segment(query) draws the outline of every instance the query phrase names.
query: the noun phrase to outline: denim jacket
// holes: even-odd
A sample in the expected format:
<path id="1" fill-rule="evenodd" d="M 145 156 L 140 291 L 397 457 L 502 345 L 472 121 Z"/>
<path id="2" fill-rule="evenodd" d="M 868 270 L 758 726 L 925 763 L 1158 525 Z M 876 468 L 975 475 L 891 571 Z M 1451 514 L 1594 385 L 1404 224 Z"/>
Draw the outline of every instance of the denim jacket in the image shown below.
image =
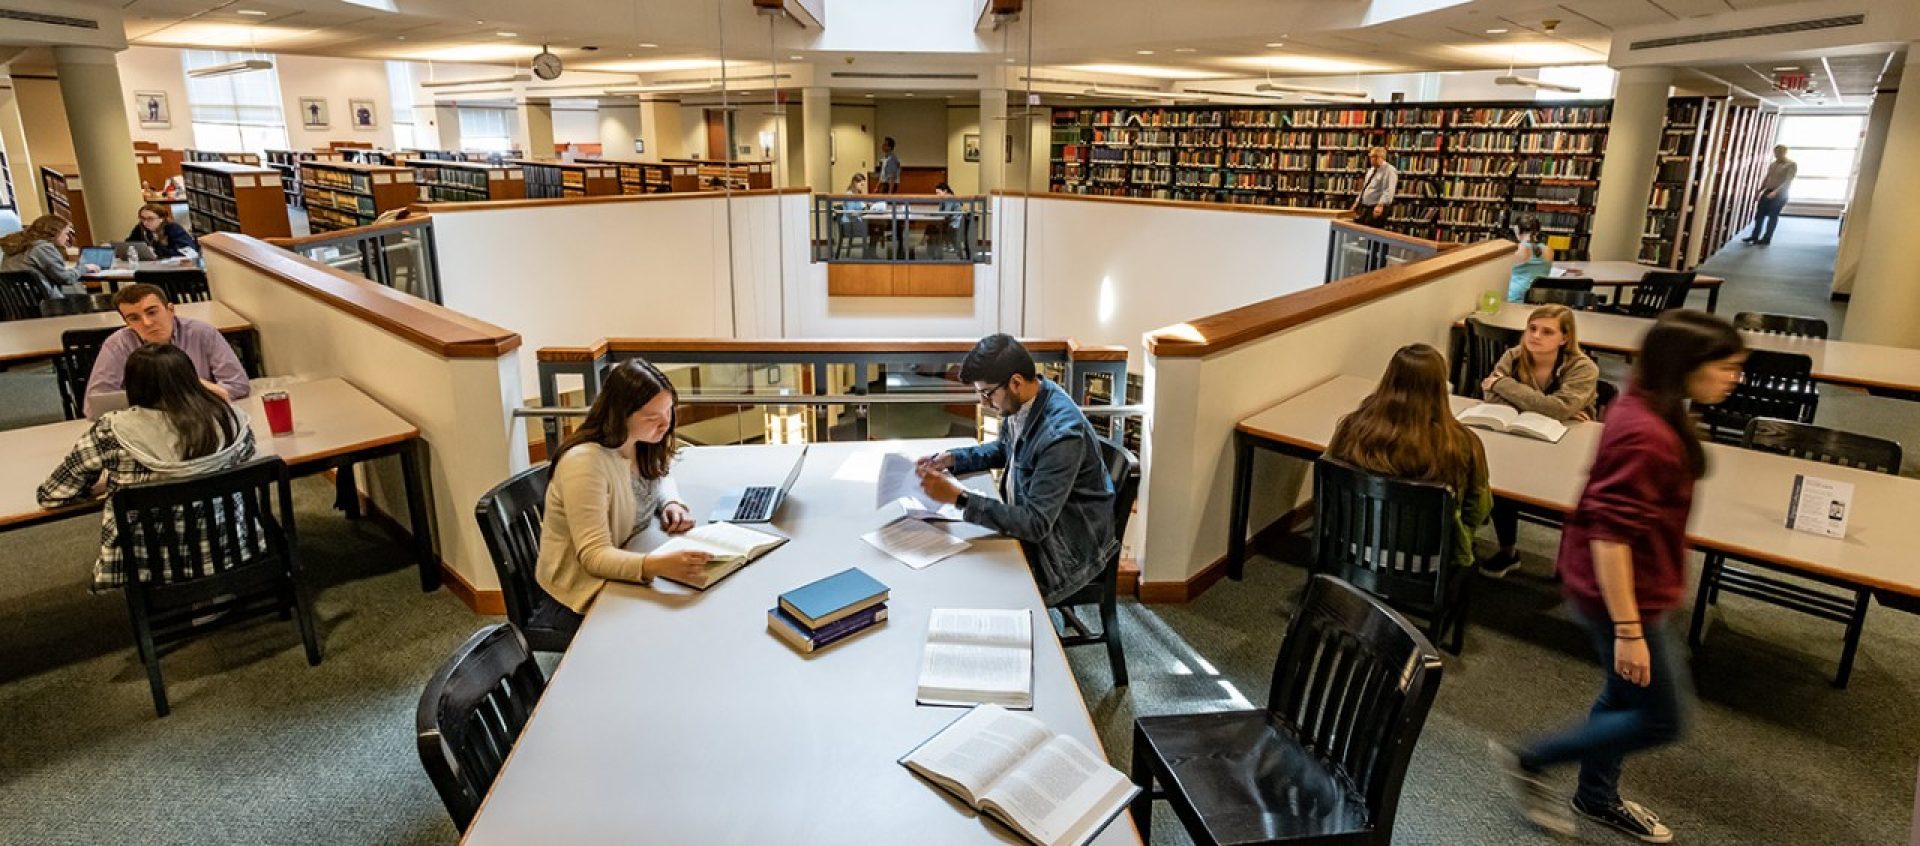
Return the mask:
<path id="1" fill-rule="evenodd" d="M 1001 440 L 952 451 L 956 475 L 1011 466 L 1011 472 L 1003 476 L 1003 490 L 1009 479 L 1014 487 L 1011 504 L 970 496 L 964 519 L 1020 540 L 1046 603 L 1057 603 L 1098 577 L 1120 544 L 1113 534 L 1113 489 L 1099 452 L 1096 433 L 1069 395 L 1053 382 L 1044 380 L 1010 452 Z"/>

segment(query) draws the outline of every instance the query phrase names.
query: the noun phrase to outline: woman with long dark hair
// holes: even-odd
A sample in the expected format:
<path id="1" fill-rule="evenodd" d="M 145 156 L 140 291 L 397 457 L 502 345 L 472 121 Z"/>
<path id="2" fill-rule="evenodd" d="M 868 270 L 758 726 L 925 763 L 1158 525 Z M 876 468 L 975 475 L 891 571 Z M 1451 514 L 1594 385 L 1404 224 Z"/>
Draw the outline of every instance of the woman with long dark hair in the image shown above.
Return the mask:
<path id="1" fill-rule="evenodd" d="M 669 533 L 689 530 L 694 523 L 669 474 L 674 455 L 676 392 L 666 376 L 645 360 L 633 359 L 611 366 L 584 421 L 562 444 L 553 460 L 535 578 L 552 599 L 533 611 L 534 619 L 546 627 L 574 629 L 607 581 L 646 583 L 661 575 L 692 581 L 709 557 L 694 551 L 640 554 L 624 549 L 626 543 L 656 517 Z"/>
<path id="2" fill-rule="evenodd" d="M 251 460 L 256 445 L 247 415 L 204 386 L 187 354 L 174 345 L 150 344 L 137 349 L 127 357 L 124 382 L 129 408 L 104 414 L 98 418 L 36 492 L 41 506 L 51 508 L 90 499 L 103 475 L 106 496 L 129 484 L 210 473 Z M 117 587 L 126 582 L 110 498 L 108 501 L 94 581 L 95 590 Z"/>
<path id="3" fill-rule="evenodd" d="M 1455 562 L 1461 567 L 1473 567 L 1473 531 L 1485 521 L 1493 504 L 1484 449 L 1479 439 L 1453 416 L 1449 399 L 1446 359 L 1436 349 L 1423 343 L 1401 347 L 1392 358 L 1375 391 L 1338 423 L 1325 455 L 1378 475 L 1446 485 L 1453 490 L 1458 506 L 1455 518 Z"/>
<path id="4" fill-rule="evenodd" d="M 1707 460 L 1688 403 L 1714 404 L 1723 401 L 1738 383 L 1746 354 L 1740 335 L 1725 320 L 1700 312 L 1680 310 L 1662 314 L 1644 339 L 1629 387 L 1609 410 L 1596 456 L 1577 507 L 1566 522 L 1558 558 L 1564 591 L 1607 670 L 1604 685 L 1586 722 L 1517 751 L 1496 748 L 1496 754 L 1508 771 L 1527 818 L 1543 828 L 1570 835 L 1575 831 L 1574 814 L 1626 832 L 1646 843 L 1669 843 L 1673 832 L 1643 805 L 1621 798 L 1618 783 L 1626 756 L 1674 742 L 1681 736 L 1691 705 L 1687 668 L 1666 627 L 1685 590 L 1686 532 L 1694 484 L 1707 471 Z M 1580 761 L 1579 787 L 1569 806 L 1540 779 L 1547 767 Z"/>
<path id="5" fill-rule="evenodd" d="M 84 272 L 98 271 L 99 267 L 89 264 L 76 267 L 66 264 L 66 249 L 72 245 L 73 225 L 59 216 L 49 214 L 39 217 L 20 230 L 0 239 L 0 272 L 29 272 L 38 277 L 46 287 L 46 296 L 71 296 L 85 294 L 79 283 Z"/>

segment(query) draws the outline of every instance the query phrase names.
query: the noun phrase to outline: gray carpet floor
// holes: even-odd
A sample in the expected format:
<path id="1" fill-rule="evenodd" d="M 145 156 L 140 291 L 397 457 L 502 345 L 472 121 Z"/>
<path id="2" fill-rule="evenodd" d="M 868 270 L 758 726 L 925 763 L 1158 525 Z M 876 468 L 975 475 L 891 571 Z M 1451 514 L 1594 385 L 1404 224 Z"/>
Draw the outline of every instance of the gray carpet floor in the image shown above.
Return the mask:
<path id="1" fill-rule="evenodd" d="M 348 522 L 330 509 L 330 487 L 317 479 L 297 484 L 301 551 L 316 581 L 325 663 L 307 667 L 293 626 L 270 618 L 187 643 L 164 657 L 174 715 L 154 719 L 119 595 L 91 596 L 83 589 L 99 527 L 92 516 L 0 534 L 0 713 L 7 714 L 0 750 L 0 844 L 453 843 L 455 835 L 418 764 L 411 737 L 414 705 L 427 676 L 468 633 L 484 623 L 446 593 L 421 594 L 403 549 L 369 524 Z M 1683 844 L 1898 844 L 1908 836 L 1920 736 L 1920 619 L 1874 608 L 1850 691 L 1828 685 L 1840 645 L 1840 627 L 1729 598 L 1694 664 L 1700 707 L 1686 741 L 1632 762 L 1623 785 L 1673 824 Z M 1479 582 L 1465 655 L 1446 658 L 1445 679 L 1408 774 L 1395 843 L 1467 846 L 1548 843 L 1514 816 L 1482 749 L 1488 739 L 1517 741 L 1576 719 L 1589 704 L 1601 676 L 1547 576 L 1557 535 L 1523 524 L 1524 569 L 1502 582 Z M 1296 534 L 1251 561 L 1246 582 L 1219 584 L 1189 605 L 1121 608 L 1132 686 L 1114 691 L 1102 649 L 1073 650 L 1071 661 L 1112 761 L 1125 768 L 1134 716 L 1262 706 L 1281 635 L 1303 578 L 1304 539 Z M 1746 262 L 1722 299 L 1723 314 L 1742 308 L 1812 314 L 1826 299 L 1819 264 L 1825 222 L 1787 220 L 1768 254 L 1722 254 L 1714 263 Z M 0 373 L 0 412 L 10 426 L 58 415 L 47 373 Z M 1911 418 L 1875 398 L 1823 403 L 1822 423 L 1900 426 L 1916 444 Z M 1188 843 L 1164 805 L 1157 810 L 1152 843 Z M 1587 827 L 1582 842 L 1626 843 L 1622 837 Z M 1793 260 L 1795 240 L 1808 241 L 1810 260 Z"/>

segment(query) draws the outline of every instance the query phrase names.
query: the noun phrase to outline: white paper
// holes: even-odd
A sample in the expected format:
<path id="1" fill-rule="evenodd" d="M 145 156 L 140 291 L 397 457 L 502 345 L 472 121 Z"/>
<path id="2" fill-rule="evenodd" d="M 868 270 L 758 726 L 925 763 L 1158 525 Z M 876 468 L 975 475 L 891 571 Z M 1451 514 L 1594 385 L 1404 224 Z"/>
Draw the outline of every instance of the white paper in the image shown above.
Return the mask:
<path id="1" fill-rule="evenodd" d="M 1836 481 L 1796 474 L 1786 522 L 1788 528 L 1832 538 L 1844 538 L 1851 513 L 1854 486 L 1850 483 Z"/>
<path id="2" fill-rule="evenodd" d="M 930 499 L 925 492 L 915 466 L 915 459 L 904 454 L 888 453 L 882 457 L 877 480 L 876 509 L 898 502 L 909 516 L 921 520 L 943 520 L 958 521 L 963 519 L 963 513 L 956 505 L 939 503 Z"/>
<path id="3" fill-rule="evenodd" d="M 862 540 L 913 569 L 923 569 L 968 548 L 970 543 L 954 537 L 939 529 L 910 516 L 897 519 L 874 531 L 862 536 Z"/>

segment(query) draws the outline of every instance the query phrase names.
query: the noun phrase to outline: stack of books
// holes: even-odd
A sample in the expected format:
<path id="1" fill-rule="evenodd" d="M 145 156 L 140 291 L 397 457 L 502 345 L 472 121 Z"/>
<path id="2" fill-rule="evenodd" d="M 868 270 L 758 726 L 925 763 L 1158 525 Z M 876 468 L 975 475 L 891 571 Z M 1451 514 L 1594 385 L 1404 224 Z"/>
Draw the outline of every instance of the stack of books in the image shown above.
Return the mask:
<path id="1" fill-rule="evenodd" d="M 768 610 L 768 629 L 802 653 L 811 653 L 884 622 L 887 617 L 888 587 L 857 568 L 851 568 L 780 595 L 777 606 Z"/>

